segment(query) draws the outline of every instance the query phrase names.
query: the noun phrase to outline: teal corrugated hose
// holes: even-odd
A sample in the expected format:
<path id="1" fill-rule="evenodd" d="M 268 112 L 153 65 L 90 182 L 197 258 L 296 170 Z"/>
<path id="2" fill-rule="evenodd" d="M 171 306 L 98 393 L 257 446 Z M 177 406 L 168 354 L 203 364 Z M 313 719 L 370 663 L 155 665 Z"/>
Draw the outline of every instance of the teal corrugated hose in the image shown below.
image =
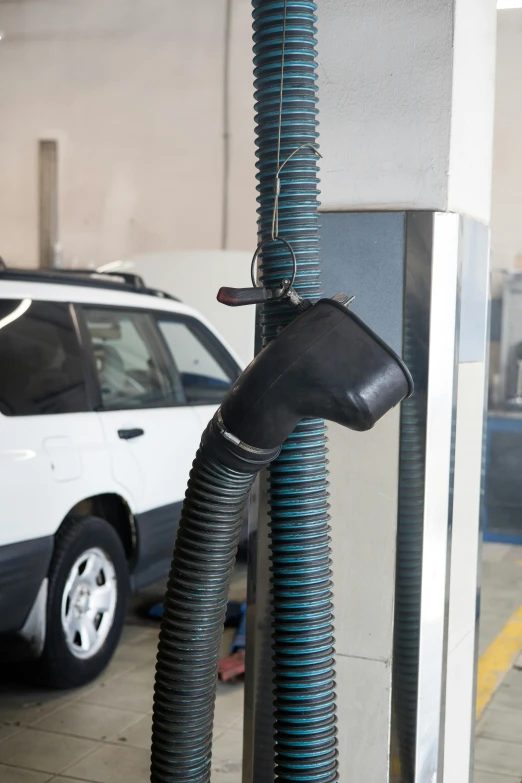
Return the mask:
<path id="1" fill-rule="evenodd" d="M 217 666 L 229 583 L 248 493 L 257 472 L 274 459 L 277 449 L 232 458 L 222 436 L 209 424 L 191 472 L 175 546 L 161 626 L 154 697 L 151 778 L 152 783 L 209 783 L 211 774 L 211 746 Z M 276 753 L 274 774 L 277 781 L 332 783 L 338 780 L 334 654 L 325 422 L 311 418 L 301 422 L 270 469 L 271 538 L 273 626 L 273 675 Z M 285 4 L 287 15 L 281 134 L 281 164 L 294 152 L 281 173 L 281 191 L 279 203 L 279 235 L 293 246 L 297 259 L 295 289 L 304 297 L 316 301 L 320 296 L 318 240 L 318 176 L 314 149 L 300 146 L 317 144 L 315 3 L 293 0 L 254 0 L 254 24 L 259 197 L 259 229 L 262 240 L 271 236 L 278 154 L 279 105 Z M 261 267 L 263 283 L 276 289 L 284 278 L 292 278 L 293 265 L 287 248 L 281 241 L 264 246 Z M 263 341 L 268 342 L 297 315 L 292 307 L 276 301 L 265 306 L 262 318 Z M 224 450 L 232 467 L 221 464 L 212 455 Z"/>
<path id="2" fill-rule="evenodd" d="M 335 672 L 331 581 L 326 430 L 322 420 L 304 420 L 284 445 L 280 457 L 272 464 L 269 474 L 273 620 L 273 668 L 275 731 L 275 776 L 277 781 L 327 783 L 338 780 Z M 271 236 L 277 161 L 284 12 L 284 0 L 253 0 L 258 188 L 258 227 L 261 240 Z M 302 0 L 287 0 L 280 160 L 283 164 L 302 144 L 317 145 L 316 4 Z M 281 173 L 281 190 L 279 200 L 279 235 L 291 244 L 297 257 L 296 291 L 313 302 L 321 296 L 319 253 L 318 181 L 317 158 L 311 147 L 303 147 L 285 165 Z M 263 285 L 274 289 L 293 272 L 290 254 L 283 244 L 275 242 L 264 247 L 260 264 Z M 265 303 L 262 315 L 263 340 L 265 345 L 297 314 L 295 309 L 278 301 Z"/>

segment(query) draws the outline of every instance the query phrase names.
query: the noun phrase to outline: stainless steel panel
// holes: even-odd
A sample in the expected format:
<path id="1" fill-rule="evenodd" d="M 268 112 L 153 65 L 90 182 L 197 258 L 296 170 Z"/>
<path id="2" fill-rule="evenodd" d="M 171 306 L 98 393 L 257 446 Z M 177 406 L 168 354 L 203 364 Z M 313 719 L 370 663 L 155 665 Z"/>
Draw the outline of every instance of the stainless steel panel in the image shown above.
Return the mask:
<path id="1" fill-rule="evenodd" d="M 449 711 L 448 727 L 456 726 L 455 715 L 463 715 L 473 689 L 473 676 L 468 676 L 464 688 L 447 695 L 458 672 L 473 665 L 476 626 L 469 613 L 477 582 L 476 563 L 478 528 L 475 516 L 464 531 L 461 509 L 477 500 L 477 448 L 482 434 L 475 404 L 459 420 L 456 413 L 465 409 L 476 372 L 483 372 L 485 320 L 480 283 L 486 265 L 472 262 L 483 242 L 482 228 L 453 214 L 413 213 L 323 215 L 323 246 L 326 258 L 324 287 L 331 295 L 339 288 L 355 294 L 358 313 L 399 351 L 403 335 L 410 343 L 417 384 L 415 406 L 391 413 L 372 433 L 354 434 L 330 426 L 330 453 L 335 605 L 337 646 L 341 783 L 357 780 L 383 783 L 388 775 L 397 783 L 456 783 L 443 775 L 444 764 L 464 769 L 469 748 L 455 758 L 452 745 L 444 760 L 445 700 Z M 270 783 L 273 779 L 273 763 L 269 560 L 265 493 L 261 491 L 255 554 L 256 571 L 251 571 L 247 649 L 247 684 L 245 708 L 245 759 L 243 783 Z M 395 639 L 394 716 L 392 721 L 390 689 L 393 644 L 394 542 L 397 510 L 413 497 L 404 495 L 405 468 L 415 463 L 421 543 L 417 559 L 418 603 L 413 615 L 416 672 L 412 690 L 413 710 L 407 747 L 400 718 L 401 692 L 397 666 L 406 647 Z M 473 564 L 461 571 L 466 582 L 463 601 L 451 602 L 466 537 L 473 535 Z M 451 562 L 452 513 L 461 527 Z M 457 486 L 454 494 L 453 461 L 457 448 Z M 391 764 L 388 771 L 390 734 L 394 737 Z M 474 475 L 468 490 L 461 491 L 470 472 Z M 468 741 L 472 719 L 469 708 L 466 734 Z M 470 327 L 459 335 L 461 317 Z"/>
<path id="2" fill-rule="evenodd" d="M 395 658 L 394 665 L 394 723 L 392 729 L 392 780 L 401 783 L 465 783 L 469 778 L 473 725 L 472 712 L 476 650 L 477 563 L 479 547 L 479 514 L 483 428 L 487 306 L 488 233 L 485 227 L 456 215 L 434 215 L 431 242 L 427 214 L 408 215 L 406 262 L 405 351 L 417 384 L 415 399 L 403 405 L 398 560 Z M 415 553 L 415 540 L 411 530 L 415 523 L 422 538 L 422 553 Z M 404 535 L 403 509 L 410 532 Z M 418 671 L 411 665 L 417 651 Z M 420 459 L 408 459 L 417 450 Z"/>
<path id="3" fill-rule="evenodd" d="M 391 778 L 398 783 L 430 783 L 437 780 L 441 750 L 447 615 L 447 564 L 450 545 L 453 435 L 454 430 L 456 341 L 455 334 L 458 327 L 458 280 L 459 217 L 448 214 L 411 213 L 407 220 L 405 296 L 405 357 L 410 366 L 416 386 L 414 397 L 404 403 L 402 416 L 395 633 Z"/>
<path id="4" fill-rule="evenodd" d="M 461 221 L 460 252 L 460 281 L 461 303 L 459 339 L 458 395 L 457 400 L 451 560 L 450 576 L 447 672 L 446 683 L 446 715 L 444 741 L 444 783 L 465 782 L 471 781 L 475 722 L 476 674 L 478 651 L 478 611 L 480 595 L 479 576 L 479 562 L 481 534 L 480 515 L 484 433 L 487 399 L 486 395 L 487 369 L 486 357 L 489 287 L 489 230 L 484 226 L 464 217 Z"/>
<path id="5" fill-rule="evenodd" d="M 441 739 L 442 703 L 445 659 L 447 561 L 449 545 L 452 481 L 452 456 L 455 395 L 457 304 L 457 291 L 459 252 L 459 216 L 451 214 L 436 214 L 434 219 L 430 306 L 430 328 L 426 417 L 426 436 L 422 573 L 416 758 L 415 763 L 415 780 L 419 783 L 426 783 L 437 780 Z"/>

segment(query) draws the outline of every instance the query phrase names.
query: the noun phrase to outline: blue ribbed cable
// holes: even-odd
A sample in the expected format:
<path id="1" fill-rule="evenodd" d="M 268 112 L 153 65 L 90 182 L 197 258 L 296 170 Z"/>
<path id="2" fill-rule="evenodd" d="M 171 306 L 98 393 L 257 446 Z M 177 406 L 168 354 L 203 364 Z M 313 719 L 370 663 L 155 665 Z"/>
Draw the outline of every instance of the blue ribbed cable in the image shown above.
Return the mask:
<path id="1" fill-rule="evenodd" d="M 335 673 L 331 580 L 326 429 L 322 420 L 304 420 L 283 446 L 281 456 L 272 464 L 269 474 L 274 683 L 275 741 L 275 776 L 278 781 L 330 783 L 338 780 Z M 284 0 L 253 0 L 258 188 L 258 226 L 261 240 L 271 236 L 277 161 L 284 8 Z M 317 145 L 316 4 L 302 0 L 287 0 L 280 164 L 304 144 Z M 316 301 L 321 295 L 319 259 L 318 179 L 317 160 L 312 148 L 304 147 L 287 162 L 280 174 L 279 235 L 291 244 L 297 256 L 296 290 L 304 297 Z M 282 243 L 266 244 L 261 257 L 261 278 L 264 285 L 274 289 L 293 272 L 290 254 Z M 267 302 L 263 309 L 261 322 L 264 345 L 274 338 L 280 329 L 297 315 L 295 308 L 278 302 Z"/>

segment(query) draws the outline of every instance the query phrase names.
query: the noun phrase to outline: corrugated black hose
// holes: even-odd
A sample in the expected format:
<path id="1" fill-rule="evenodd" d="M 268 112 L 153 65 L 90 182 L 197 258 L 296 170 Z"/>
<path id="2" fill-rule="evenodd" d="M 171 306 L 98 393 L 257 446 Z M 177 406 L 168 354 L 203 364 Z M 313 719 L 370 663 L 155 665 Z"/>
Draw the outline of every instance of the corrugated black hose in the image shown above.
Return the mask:
<path id="1" fill-rule="evenodd" d="M 412 391 L 411 379 L 401 360 L 355 316 L 336 300 L 321 300 L 283 330 L 258 356 L 237 381 L 205 431 L 189 479 L 169 577 L 161 627 L 154 698 L 151 776 L 152 783 L 206 783 L 210 782 L 212 732 L 219 652 L 229 585 L 248 494 L 258 472 L 279 456 L 281 445 L 303 417 L 330 419 L 355 430 L 366 430 Z"/>

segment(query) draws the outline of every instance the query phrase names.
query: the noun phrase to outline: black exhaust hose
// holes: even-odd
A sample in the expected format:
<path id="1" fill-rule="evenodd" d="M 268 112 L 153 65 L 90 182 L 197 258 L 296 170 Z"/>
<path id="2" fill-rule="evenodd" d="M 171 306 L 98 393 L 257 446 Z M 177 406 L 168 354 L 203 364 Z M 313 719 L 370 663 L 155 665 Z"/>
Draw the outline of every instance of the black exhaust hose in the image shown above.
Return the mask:
<path id="1" fill-rule="evenodd" d="M 351 312 L 334 300 L 322 300 L 284 329 L 256 358 L 234 385 L 205 431 L 191 471 L 177 535 L 164 606 L 158 650 L 154 699 L 151 772 L 151 783 L 206 783 L 210 782 L 213 720 L 219 653 L 230 580 L 249 491 L 258 472 L 278 457 L 280 446 L 302 417 L 323 417 L 356 430 L 369 430 L 378 419 L 412 392 L 411 376 L 400 359 Z"/>
<path id="2" fill-rule="evenodd" d="M 215 422 L 211 422 L 205 433 L 192 467 L 177 536 L 164 606 L 158 651 L 154 704 L 151 780 L 160 783 L 197 783 L 210 780 L 211 746 L 217 670 L 231 574 L 243 521 L 245 507 L 252 484 L 259 470 L 270 462 L 277 452 L 258 453 L 252 463 L 235 455 L 221 435 Z M 223 441 L 223 454 L 218 454 L 220 442 Z"/>

